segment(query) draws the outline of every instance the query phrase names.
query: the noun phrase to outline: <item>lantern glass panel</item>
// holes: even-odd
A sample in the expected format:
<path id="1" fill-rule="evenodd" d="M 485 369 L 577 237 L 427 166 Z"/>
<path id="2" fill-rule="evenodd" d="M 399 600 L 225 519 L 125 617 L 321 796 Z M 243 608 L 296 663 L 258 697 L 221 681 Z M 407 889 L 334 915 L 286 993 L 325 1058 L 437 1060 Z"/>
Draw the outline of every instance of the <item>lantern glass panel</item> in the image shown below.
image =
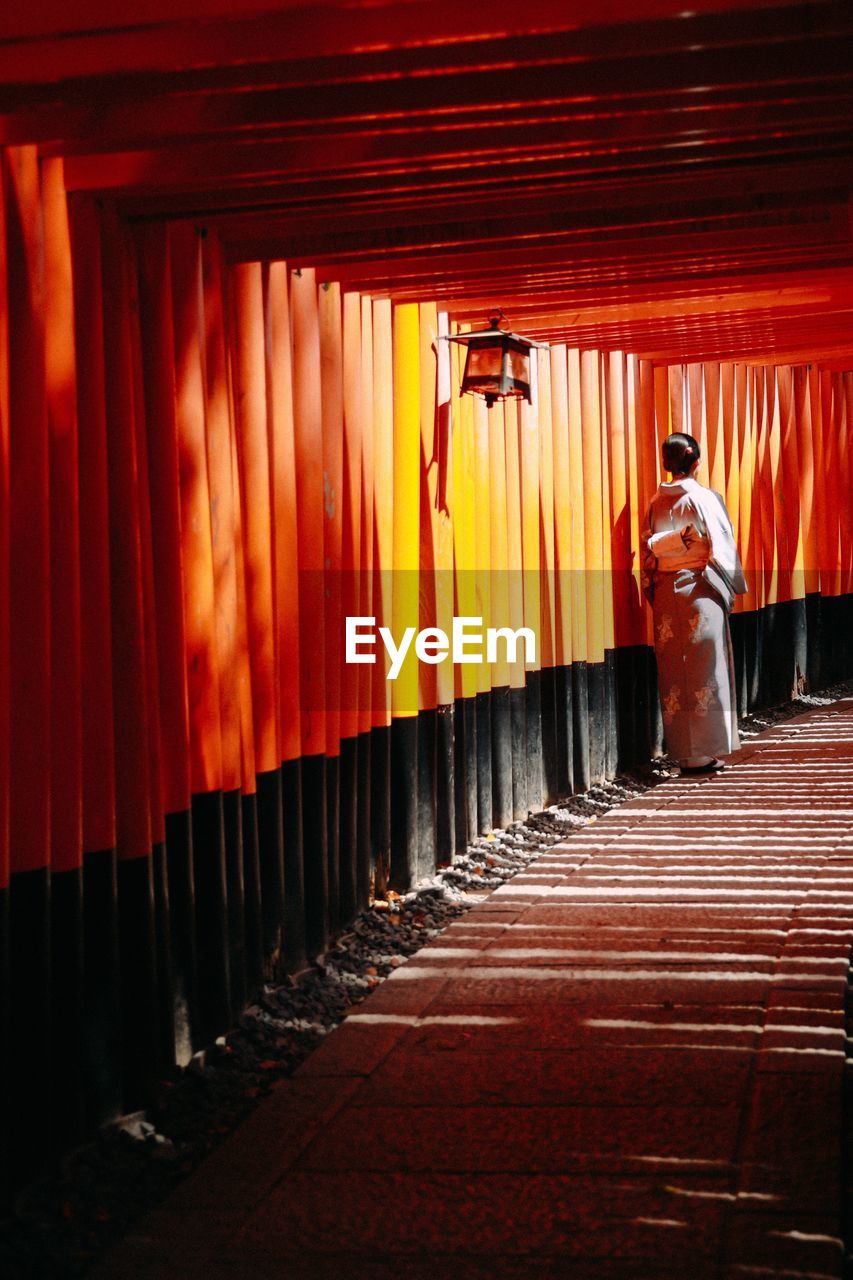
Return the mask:
<path id="1" fill-rule="evenodd" d="M 517 381 L 529 384 L 530 379 L 529 360 L 529 354 L 516 349 L 510 348 L 508 352 L 508 367 L 507 371 L 510 377 Z"/>
<path id="2" fill-rule="evenodd" d="M 471 344 L 468 349 L 464 378 L 476 378 L 479 384 L 480 380 L 491 379 L 498 383 L 501 377 L 503 357 L 503 351 L 501 345 L 480 345 Z"/>

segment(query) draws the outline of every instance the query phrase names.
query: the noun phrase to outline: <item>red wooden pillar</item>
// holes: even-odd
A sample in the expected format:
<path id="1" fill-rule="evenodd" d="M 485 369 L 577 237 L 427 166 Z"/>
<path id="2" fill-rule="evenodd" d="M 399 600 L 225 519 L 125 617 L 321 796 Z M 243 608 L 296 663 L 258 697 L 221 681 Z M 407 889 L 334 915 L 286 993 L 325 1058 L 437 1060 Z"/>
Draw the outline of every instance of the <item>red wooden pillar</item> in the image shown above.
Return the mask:
<path id="1" fill-rule="evenodd" d="M 284 857 L 284 919 L 283 960 L 288 969 L 300 969 L 305 961 L 305 895 L 303 853 L 301 775 L 300 615 L 299 608 L 297 482 L 295 446 L 292 361 L 292 336 L 287 263 L 271 262 L 266 279 L 266 366 L 271 482 L 273 557 L 279 704 L 278 711 Z"/>
<path id="2" fill-rule="evenodd" d="M 247 912 L 246 923 L 247 933 L 255 933 L 262 966 L 264 961 L 261 880 L 258 824 L 257 783 L 255 759 L 255 738 L 253 722 L 251 669 L 247 620 L 247 600 L 243 528 L 243 507 L 240 486 L 238 451 L 232 415 L 230 437 L 232 497 L 234 525 L 234 552 L 237 598 L 233 653 L 236 673 L 240 726 L 240 759 L 242 786 L 242 817 L 244 896 Z"/>
<path id="3" fill-rule="evenodd" d="M 364 424 L 364 401 L 361 380 L 361 303 L 358 293 L 344 294 L 343 303 L 341 509 L 340 613 L 342 617 L 359 615 L 361 555 L 362 443 Z M 346 924 L 366 902 L 360 896 L 358 879 L 359 859 L 359 811 L 369 800 L 359 789 L 359 753 L 368 746 L 358 738 L 360 665 L 345 664 L 340 651 L 340 800 L 339 823 L 340 873 L 340 917 Z"/>
<path id="4" fill-rule="evenodd" d="M 373 301 L 364 295 L 360 300 L 360 382 L 362 402 L 361 474 L 362 486 L 361 521 L 361 563 L 358 611 L 359 616 L 373 616 L 374 602 L 375 456 L 374 439 L 373 326 Z M 374 865 L 374 813 L 376 808 L 375 763 L 382 753 L 376 749 L 376 739 L 383 731 L 373 732 L 374 683 L 372 666 L 366 664 L 359 666 L 358 719 L 359 743 L 359 860 L 358 877 L 360 902 L 366 904 L 369 897 L 371 875 Z"/>
<path id="5" fill-rule="evenodd" d="M 751 464 L 749 471 L 749 543 L 747 547 L 746 572 L 752 596 L 746 600 L 754 606 L 755 618 L 750 620 L 753 630 L 748 696 L 749 705 L 754 705 L 760 696 L 761 666 L 761 614 L 765 603 L 768 576 L 765 571 L 764 528 L 764 504 L 762 494 L 762 473 L 764 453 L 763 430 L 763 414 L 764 384 L 760 369 L 749 367 L 747 371 L 746 392 L 747 406 L 747 435 L 749 442 Z M 744 511 L 742 490 L 741 516 Z"/>
<path id="6" fill-rule="evenodd" d="M 814 393 L 818 391 L 817 370 L 798 366 L 794 371 L 795 415 L 799 469 L 799 490 L 802 530 L 802 585 L 806 622 L 806 664 L 807 686 L 812 691 L 820 686 L 819 653 L 820 616 L 819 575 L 817 564 L 817 534 L 814 438 Z"/>
<path id="7" fill-rule="evenodd" d="M 850 506 L 851 484 L 853 480 L 853 468 L 850 449 L 851 415 L 853 408 L 853 389 L 850 372 L 838 372 L 834 377 L 835 453 L 836 482 L 835 487 L 838 525 L 837 592 L 837 622 L 833 629 L 835 678 L 844 678 L 850 670 L 850 637 L 853 620 L 853 602 L 851 598 L 851 541 L 853 534 Z"/>
<path id="8" fill-rule="evenodd" d="M 591 782 L 604 779 L 606 762 L 606 719 L 607 713 L 605 663 L 606 634 L 605 601 L 605 557 L 603 541 L 602 499 L 603 487 L 601 412 L 598 352 L 583 351 L 580 357 L 581 427 L 583 459 L 585 576 L 588 636 L 589 756 Z"/>
<path id="9" fill-rule="evenodd" d="M 52 989 L 51 1024 L 55 1064 L 53 1098 L 56 1129 L 63 1142 L 80 1138 L 83 1129 L 81 1052 L 83 1015 L 81 643 L 76 378 L 70 236 L 61 158 L 42 163 L 45 295 L 45 375 L 48 417 L 49 451 L 51 594 L 51 837 Z"/>
<path id="10" fill-rule="evenodd" d="M 781 510 L 781 520 L 786 532 L 786 559 L 784 579 L 787 591 L 787 609 L 790 619 L 790 631 L 785 630 L 786 663 L 788 683 L 792 692 L 803 691 L 807 667 L 807 622 L 803 572 L 805 524 L 801 500 L 801 461 L 799 455 L 797 418 L 802 409 L 794 368 L 786 366 L 777 369 L 777 378 L 781 432 L 779 462 L 781 477 L 778 500 Z"/>
<path id="11" fill-rule="evenodd" d="M 231 1010 L 222 789 L 222 759 L 218 652 L 215 611 L 215 595 L 207 450 L 205 390 L 203 373 L 200 251 L 198 234 L 191 225 L 183 224 L 170 229 L 172 292 L 175 351 L 175 380 L 180 486 L 187 686 L 189 711 L 194 883 L 196 899 L 197 954 L 201 1021 L 198 1044 L 207 1043 L 229 1024 Z"/>
<path id="12" fill-rule="evenodd" d="M 140 503 L 136 432 L 144 427 L 134 393 L 127 235 L 114 210 L 107 208 L 102 215 L 102 242 L 105 396 L 108 427 L 107 435 L 116 791 L 116 826 L 120 973 L 122 984 L 122 1025 L 125 1105 L 131 1107 L 145 1104 L 157 1064 L 158 1025 L 154 901 L 151 855 L 153 837 L 150 808 L 148 667 L 143 598 L 143 569 L 140 538 Z"/>
<path id="13" fill-rule="evenodd" d="M 540 444 L 537 400 L 534 394 L 533 404 L 517 401 L 521 529 L 521 544 L 523 573 L 524 625 L 532 629 L 536 637 L 536 662 L 526 670 L 527 720 L 526 724 L 527 788 L 528 806 L 540 806 L 545 802 L 542 751 L 542 681 L 541 672 L 546 645 L 550 646 L 550 634 L 546 640 L 543 632 L 542 619 L 540 503 Z M 530 361 L 536 360 L 538 369 L 538 352 Z M 479 827 L 482 831 L 482 814 Z"/>
<path id="14" fill-rule="evenodd" d="M 392 304 L 388 298 L 371 302 L 371 365 L 372 453 L 374 464 L 371 474 L 372 550 L 372 605 L 365 616 L 375 616 L 377 626 L 391 626 L 393 621 L 393 587 L 394 436 Z M 375 883 L 384 890 L 390 865 L 391 833 L 391 713 L 392 682 L 386 679 L 387 661 L 383 650 L 377 654 L 377 663 L 363 667 L 370 675 L 372 719 L 371 750 L 371 827 L 375 866 Z"/>
<path id="15" fill-rule="evenodd" d="M 109 502 L 104 361 L 101 243 L 98 209 L 93 200 L 75 195 L 70 204 L 75 320 L 79 477 L 82 734 L 82 810 L 85 1010 L 84 1025 L 88 1121 L 97 1124 L 120 1112 L 122 1104 L 116 855 L 115 782 L 115 745 L 113 731 L 112 632 L 109 551 Z"/>
<path id="16" fill-rule="evenodd" d="M 419 626 L 420 508 L 420 352 L 418 304 L 408 303 L 393 307 L 391 377 L 393 397 L 393 452 L 385 464 L 393 468 L 393 491 L 391 565 L 393 572 L 392 603 L 392 631 L 399 637 L 407 626 Z M 408 888 L 417 877 L 419 845 L 418 802 L 418 741 L 417 728 L 419 701 L 417 660 L 411 648 L 391 689 L 392 704 L 390 794 L 391 810 L 391 882 L 397 887 Z"/>
<path id="17" fill-rule="evenodd" d="M 291 273 L 291 313 L 293 329 L 293 384 L 295 457 L 299 484 L 297 510 L 299 589 L 304 863 L 306 919 L 306 943 L 309 953 L 321 951 L 326 945 L 329 924 L 326 772 L 324 756 L 326 742 L 324 550 L 322 513 L 324 503 L 322 417 L 320 398 L 320 338 L 315 277 L 312 270 Z"/>
<path id="18" fill-rule="evenodd" d="M 324 579 L 326 733 L 325 752 L 330 923 L 333 931 L 343 925 L 340 900 L 341 862 L 340 831 L 340 756 L 342 628 L 341 598 L 342 496 L 343 466 L 343 353 L 340 285 L 327 282 L 320 286 L 318 293 L 318 310 L 320 345 L 320 396 L 322 420 Z"/>
<path id="19" fill-rule="evenodd" d="M 572 644 L 571 482 L 570 473 L 568 375 L 568 358 L 566 344 L 554 344 L 550 351 L 552 408 L 555 562 L 555 638 L 557 734 L 558 756 L 557 781 L 558 792 L 562 797 L 574 791 L 574 750 L 572 668 L 574 659 Z M 506 477 L 504 464 L 504 538 L 506 521 Z"/>
<path id="20" fill-rule="evenodd" d="M 9 730 L 10 709 L 9 652 L 10 587 L 9 520 L 10 474 L 8 326 L 7 248 L 6 225 L 6 166 L 0 163 L 0 1036 L 7 1044 L 10 1031 L 9 916 L 9 790 L 10 745 Z M 12 1097 L 4 1067 L 2 1081 L 4 1103 L 0 1112 L 0 1146 L 8 1149 L 8 1100 Z M 0 1168 L 0 1202 L 5 1203 L 9 1171 L 5 1163 Z"/>
<path id="21" fill-rule="evenodd" d="M 611 532 L 613 523 L 610 478 L 612 467 L 612 444 L 608 427 L 609 408 L 606 397 L 608 366 L 614 358 L 615 353 L 601 353 L 599 363 L 600 374 L 602 497 L 601 511 L 603 564 L 602 587 L 604 635 L 604 670 L 605 716 L 604 729 L 605 777 L 613 776 L 616 771 L 617 722 L 616 718 L 615 635 Z"/>
<path id="22" fill-rule="evenodd" d="M 556 629 L 555 546 L 553 457 L 553 416 L 550 357 L 544 352 L 533 352 L 531 358 L 537 362 L 537 388 L 539 439 L 540 606 L 540 625 L 541 663 L 539 676 L 541 713 L 543 797 L 549 804 L 560 797 L 555 768 L 558 753 L 556 719 Z"/>
<path id="23" fill-rule="evenodd" d="M 206 408 L 206 431 L 214 586 L 214 603 L 219 682 L 223 812 L 231 1006 L 235 1018 L 262 978 L 264 958 L 261 881 L 257 834 L 257 811 L 254 770 L 250 795 L 242 795 L 242 716 L 241 665 L 237 658 L 239 601 L 237 539 L 238 482 L 234 472 L 234 417 L 229 372 L 226 314 L 226 277 L 219 238 L 206 233 L 200 240 L 203 293 L 203 355 Z"/>
<path id="24" fill-rule="evenodd" d="M 10 553 L 10 697 L 10 737 L 15 746 L 10 762 L 9 830 L 11 867 L 10 910 L 10 945 L 12 1044 L 27 1044 L 27 1053 L 12 1055 L 10 1143 L 16 1176 L 31 1173 L 46 1149 L 50 1137 L 49 1110 L 43 1099 L 49 1095 L 50 921 L 50 591 L 49 464 L 45 364 L 42 212 L 38 162 L 35 148 L 10 148 L 5 154 L 8 315 L 10 469 L 14 478 L 9 501 Z"/>
<path id="25" fill-rule="evenodd" d="M 160 776 L 165 832 L 174 1017 L 175 1052 L 178 1063 L 185 1063 L 192 1054 L 193 1028 L 198 1021 L 190 792 L 189 735 L 185 659 L 178 447 L 176 418 L 174 341 L 168 236 L 163 226 L 150 226 L 137 234 L 140 313 L 140 346 L 146 410 L 146 434 L 158 688 L 157 714 L 160 748 Z"/>
<path id="26" fill-rule="evenodd" d="M 135 431 L 142 608 L 145 662 L 147 680 L 148 774 L 156 965 L 156 991 L 159 1033 L 156 1071 L 161 1076 L 172 1070 L 175 1060 L 175 1020 L 172 996 L 172 965 L 169 921 L 170 905 L 167 871 L 163 793 L 162 739 L 159 716 L 159 683 L 156 604 L 152 547 L 151 508 L 146 433 L 144 384 L 139 315 L 140 305 L 136 243 L 129 235 L 126 241 L 130 346 L 136 425 Z"/>
<path id="27" fill-rule="evenodd" d="M 606 420 L 603 426 L 603 444 L 608 448 L 610 516 L 605 525 L 605 537 L 609 536 L 611 564 L 609 602 L 613 617 L 613 648 L 605 652 L 607 686 L 608 772 L 615 773 L 619 763 L 626 765 L 630 759 L 635 736 L 636 680 L 631 649 L 632 633 L 632 585 L 630 478 L 626 402 L 626 360 L 623 352 L 615 351 L 606 354 L 603 359 L 604 389 Z M 617 707 L 621 712 L 617 725 Z"/>
<path id="28" fill-rule="evenodd" d="M 277 640 L 273 599 L 272 522 L 267 411 L 262 270 L 260 263 L 247 263 L 233 267 L 233 370 L 243 531 L 243 544 L 257 787 L 264 950 L 270 952 L 279 950 L 284 909 L 284 883 L 278 737 Z"/>

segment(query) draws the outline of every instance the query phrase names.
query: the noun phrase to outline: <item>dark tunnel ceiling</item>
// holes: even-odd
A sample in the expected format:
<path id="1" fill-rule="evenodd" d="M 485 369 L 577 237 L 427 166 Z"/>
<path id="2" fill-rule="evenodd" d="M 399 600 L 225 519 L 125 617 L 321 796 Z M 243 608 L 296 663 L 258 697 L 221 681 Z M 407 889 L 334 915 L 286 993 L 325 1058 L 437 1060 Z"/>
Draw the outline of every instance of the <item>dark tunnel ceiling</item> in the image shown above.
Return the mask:
<path id="1" fill-rule="evenodd" d="M 131 218 L 188 217 L 219 229 L 233 258 L 286 258 L 354 288 L 401 300 L 439 298 L 456 318 L 480 321 L 489 305 L 501 302 L 515 328 L 545 339 L 638 352 L 659 360 L 730 358 L 853 365 L 853 254 L 850 187 L 853 170 L 853 3 L 835 0 L 807 4 L 727 0 L 600 0 L 595 3 L 461 4 L 456 0 L 365 5 L 254 3 L 239 15 L 226 0 L 150 0 L 131 7 L 86 0 L 74 4 L 8 5 L 0 16 L 0 128 L 5 143 L 38 142 L 46 154 L 64 154 L 69 188 L 105 193 Z"/>

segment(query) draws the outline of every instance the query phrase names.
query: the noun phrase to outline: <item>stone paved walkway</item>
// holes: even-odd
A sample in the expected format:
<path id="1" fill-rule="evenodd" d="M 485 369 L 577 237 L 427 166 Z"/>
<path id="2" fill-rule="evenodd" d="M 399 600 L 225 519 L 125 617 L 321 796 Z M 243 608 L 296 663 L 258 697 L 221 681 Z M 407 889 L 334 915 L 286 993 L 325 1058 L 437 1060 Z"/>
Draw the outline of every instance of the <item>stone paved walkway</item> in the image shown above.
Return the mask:
<path id="1" fill-rule="evenodd" d="M 845 1065 L 844 999 L 853 928 L 853 700 L 777 725 L 742 749 L 729 772 L 705 779 L 675 779 L 608 814 L 544 855 L 394 972 L 165 1204 L 140 1224 L 94 1273 L 99 1280 L 439 1280 L 515 1280 L 571 1276 L 572 1280 L 690 1280 L 841 1276 L 842 1088 Z"/>

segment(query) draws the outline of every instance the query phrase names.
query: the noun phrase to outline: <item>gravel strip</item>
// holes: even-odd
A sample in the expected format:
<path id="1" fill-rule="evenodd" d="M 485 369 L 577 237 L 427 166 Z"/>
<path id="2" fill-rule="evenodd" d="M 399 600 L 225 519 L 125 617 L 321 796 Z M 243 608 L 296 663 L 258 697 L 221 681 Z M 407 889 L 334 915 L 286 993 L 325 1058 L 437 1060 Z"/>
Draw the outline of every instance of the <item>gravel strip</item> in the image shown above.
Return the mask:
<path id="1" fill-rule="evenodd" d="M 162 1083 L 157 1106 L 103 1130 L 94 1141 L 68 1154 L 57 1171 L 28 1186 L 17 1198 L 11 1216 L 0 1222 L 0 1277 L 4 1280 L 64 1280 L 85 1275 L 94 1263 L 145 1212 L 161 1201 L 282 1077 L 290 1075 L 342 1018 L 389 974 L 478 901 L 481 894 L 499 887 L 543 852 L 602 814 L 674 775 L 678 769 L 668 757 L 662 757 L 502 829 L 474 839 L 465 854 L 402 896 L 390 892 L 363 912 L 306 971 L 278 985 L 266 984 L 232 1031 L 194 1059 L 176 1080 Z M 853 695 L 853 680 L 745 717 L 740 726 L 744 741 L 795 715 Z"/>

